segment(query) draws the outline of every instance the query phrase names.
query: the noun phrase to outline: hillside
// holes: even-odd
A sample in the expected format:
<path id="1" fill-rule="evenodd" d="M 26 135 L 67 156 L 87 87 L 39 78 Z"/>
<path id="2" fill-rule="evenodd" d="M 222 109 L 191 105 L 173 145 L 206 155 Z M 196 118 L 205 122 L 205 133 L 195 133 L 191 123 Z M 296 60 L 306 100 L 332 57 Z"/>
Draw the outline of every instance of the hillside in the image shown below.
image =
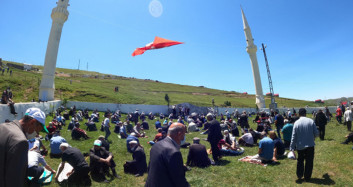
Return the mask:
<path id="1" fill-rule="evenodd" d="M 225 101 L 229 101 L 232 107 L 255 107 L 255 95 L 246 95 L 232 91 L 225 91 L 207 88 L 200 86 L 200 87 L 181 85 L 150 80 L 137 79 L 105 74 L 96 72 L 58 68 L 56 70 L 55 86 L 56 88 L 55 95 L 55 99 L 110 103 L 166 105 L 165 94 L 169 94 L 170 104 L 175 104 L 187 102 L 199 106 L 212 106 L 212 100 L 213 98 L 216 106 L 225 106 Z M 3 76 L 0 76 L 0 89 L 3 90 L 9 85 L 14 92 L 14 102 L 27 102 L 33 99 L 38 100 L 38 96 L 42 66 L 32 66 L 39 69 L 39 71 L 28 71 L 12 68 L 13 72 L 12 76 L 5 72 Z M 324 106 L 313 102 L 283 98 L 276 98 L 279 107 L 286 106 L 286 107 L 313 106 Z M 8 63 L 22 65 L 19 63 L 11 62 L 3 60 L 3 67 Z M 270 104 L 270 97 L 266 97 L 266 105 Z M 119 88 L 118 92 L 114 91 L 115 87 Z"/>

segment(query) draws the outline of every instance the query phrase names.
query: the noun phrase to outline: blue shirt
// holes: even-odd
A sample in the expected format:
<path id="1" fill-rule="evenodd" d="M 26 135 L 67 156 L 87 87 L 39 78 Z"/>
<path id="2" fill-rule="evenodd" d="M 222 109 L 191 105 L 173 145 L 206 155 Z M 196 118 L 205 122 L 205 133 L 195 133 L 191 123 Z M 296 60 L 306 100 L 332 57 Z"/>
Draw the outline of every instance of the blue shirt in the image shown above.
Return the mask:
<path id="1" fill-rule="evenodd" d="M 315 146 L 315 141 L 314 143 L 315 137 L 319 134 L 316 126 L 313 120 L 309 118 L 305 117 L 300 117 L 294 124 L 293 129 L 290 147 L 290 150 L 302 150 L 308 147 L 312 147 Z"/>
<path id="2" fill-rule="evenodd" d="M 293 125 L 293 124 L 288 123 L 282 128 L 281 132 L 282 130 L 283 135 L 283 139 L 286 141 L 290 142 L 292 137 Z"/>
<path id="3" fill-rule="evenodd" d="M 260 140 L 259 144 L 259 148 L 263 149 L 262 150 L 261 154 L 259 154 L 259 156 L 267 160 L 272 160 L 273 157 L 274 143 L 272 139 L 268 137 L 266 137 L 261 140 Z"/>
<path id="4" fill-rule="evenodd" d="M 126 140 L 126 143 L 128 152 L 131 152 L 132 154 L 131 148 L 130 150 L 129 142 L 134 140 L 137 141 L 138 145 L 139 143 L 139 139 L 137 137 L 130 135 L 129 135 Z"/>
<path id="5" fill-rule="evenodd" d="M 161 128 L 161 122 L 160 121 L 156 121 L 155 124 L 156 129 Z"/>
<path id="6" fill-rule="evenodd" d="M 63 143 L 67 143 L 67 142 L 63 137 L 59 136 L 54 136 L 50 139 L 50 143 L 51 153 L 54 154 L 60 154 L 61 152 L 61 150 L 59 148 L 60 144 Z"/>

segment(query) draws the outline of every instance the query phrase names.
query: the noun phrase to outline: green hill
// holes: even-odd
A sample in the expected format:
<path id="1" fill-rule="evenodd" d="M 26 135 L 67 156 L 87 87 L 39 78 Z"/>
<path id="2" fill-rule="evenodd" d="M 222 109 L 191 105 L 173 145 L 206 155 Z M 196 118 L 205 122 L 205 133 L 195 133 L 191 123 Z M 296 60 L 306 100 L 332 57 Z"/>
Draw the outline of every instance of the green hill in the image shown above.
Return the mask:
<path id="1" fill-rule="evenodd" d="M 58 68 L 56 69 L 55 88 L 56 86 L 55 99 L 94 102 L 132 104 L 140 104 L 163 105 L 167 104 L 164 98 L 167 93 L 170 99 L 170 104 L 177 104 L 186 102 L 200 106 L 212 106 L 212 99 L 214 99 L 216 106 L 225 106 L 225 102 L 229 101 L 232 107 L 255 107 L 255 95 L 246 95 L 233 91 L 226 91 L 207 88 L 201 86 L 199 87 L 160 82 L 158 81 L 129 78 L 113 75 L 104 74 L 96 72 Z M 9 85 L 14 92 L 14 102 L 27 102 L 33 99 L 38 100 L 39 87 L 43 66 L 31 66 L 40 70 L 26 71 L 14 68 L 9 68 L 14 71 L 12 76 L 5 71 L 4 75 L 0 77 L 0 89 L 3 90 Z M 308 101 L 283 98 L 276 98 L 279 107 L 286 106 L 286 107 L 315 106 L 322 106 L 324 105 Z M 3 60 L 3 68 L 9 63 L 12 64 L 22 65 L 22 64 Z M 270 97 L 266 97 L 266 105 L 270 104 Z M 115 87 L 119 88 L 118 92 L 113 91 Z"/>

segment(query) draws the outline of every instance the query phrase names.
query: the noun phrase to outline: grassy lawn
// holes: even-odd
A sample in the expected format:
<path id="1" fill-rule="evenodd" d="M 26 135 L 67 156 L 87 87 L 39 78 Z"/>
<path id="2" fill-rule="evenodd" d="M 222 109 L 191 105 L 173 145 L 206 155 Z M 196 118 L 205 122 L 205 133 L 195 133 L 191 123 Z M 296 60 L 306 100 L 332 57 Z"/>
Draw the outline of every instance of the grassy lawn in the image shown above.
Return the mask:
<path id="1" fill-rule="evenodd" d="M 233 91 L 226 91 L 207 88 L 200 86 L 199 87 L 165 83 L 149 80 L 122 77 L 113 75 L 105 75 L 100 73 L 77 70 L 57 68 L 55 82 L 55 99 L 91 102 L 109 103 L 132 104 L 166 105 L 165 94 L 169 94 L 170 104 L 178 104 L 187 102 L 199 106 L 212 106 L 212 99 L 214 99 L 216 106 L 223 106 L 226 100 L 231 102 L 231 107 L 246 108 L 248 107 L 255 108 L 255 95 L 246 95 Z M 41 71 L 24 71 L 12 68 L 14 74 L 10 77 L 8 72 L 2 76 L 0 74 L 0 88 L 2 92 L 8 85 L 12 88 L 15 102 L 27 102 L 33 99 L 38 100 L 39 87 L 41 78 Z M 317 106 L 324 106 L 324 104 L 318 104 L 311 101 L 307 101 L 284 98 L 276 98 L 279 107 L 283 107 Z M 270 97 L 265 97 L 267 107 L 270 102 Z M 119 86 L 119 92 L 114 92 L 115 86 Z M 36 68 L 42 69 L 42 66 L 36 66 Z M 4 63 L 14 63 L 12 62 L 4 61 Z M 238 90 L 235 86 L 233 89 Z"/>
<path id="2" fill-rule="evenodd" d="M 233 157 L 230 156 L 221 158 L 223 165 L 219 166 L 211 166 L 205 169 L 194 168 L 186 173 L 186 177 L 191 186 L 288 186 L 312 186 L 325 185 L 352 186 L 353 182 L 353 164 L 352 160 L 353 156 L 352 145 L 343 145 L 339 143 L 345 139 L 344 136 L 348 134 L 345 126 L 338 124 L 335 120 L 327 124 L 325 140 L 321 142 L 317 137 L 316 141 L 314 166 L 312 178 L 314 182 L 298 184 L 296 182 L 296 161 L 287 159 L 279 160 L 280 164 L 278 165 L 264 167 L 259 165 L 251 164 L 238 161 L 239 158 L 249 155 L 254 155 L 258 152 L 258 147 L 246 148 L 244 155 Z M 124 174 L 123 169 L 123 165 L 126 160 L 132 160 L 131 154 L 127 152 L 125 139 L 119 139 L 117 135 L 113 132 L 113 127 L 111 127 L 112 133 L 108 140 L 112 141 L 110 148 L 112 153 L 117 164 L 117 172 L 122 178 L 113 180 L 108 184 L 98 183 L 93 181 L 92 186 L 144 186 L 148 174 L 137 178 L 132 175 Z M 100 135 L 104 135 L 102 131 L 88 132 L 88 134 L 92 139 L 81 141 L 73 141 L 70 136 L 71 132 L 66 130 L 67 126 L 62 129 L 62 135 L 72 146 L 80 149 L 83 153 L 88 151 L 93 145 L 93 141 Z M 148 164 L 149 158 L 149 152 L 151 147 L 147 142 L 152 139 L 156 133 L 154 125 L 155 120 L 149 121 L 150 130 L 146 131 L 148 138 L 140 138 L 140 142 L 144 148 L 146 153 Z M 61 159 L 52 159 L 46 156 L 46 162 L 56 171 Z M 208 135 L 200 135 L 200 133 L 194 132 L 186 135 L 186 141 L 192 143 L 192 138 L 197 136 L 203 139 Z M 188 149 L 181 149 L 185 164 L 187 157 Z M 210 144 L 203 140 L 200 142 L 210 149 Z M 250 123 L 252 128 L 256 128 L 256 124 Z M 49 143 L 44 141 L 45 147 L 49 147 Z M 53 182 L 50 186 L 60 186 Z M 46 121 L 48 122 L 53 118 L 49 116 Z M 82 128 L 85 121 L 80 123 Z M 100 123 L 97 123 L 97 127 L 100 127 Z M 120 119 L 125 119 L 125 115 Z M 209 155 L 210 159 L 213 156 Z M 102 121 L 103 117 L 99 119 Z"/>

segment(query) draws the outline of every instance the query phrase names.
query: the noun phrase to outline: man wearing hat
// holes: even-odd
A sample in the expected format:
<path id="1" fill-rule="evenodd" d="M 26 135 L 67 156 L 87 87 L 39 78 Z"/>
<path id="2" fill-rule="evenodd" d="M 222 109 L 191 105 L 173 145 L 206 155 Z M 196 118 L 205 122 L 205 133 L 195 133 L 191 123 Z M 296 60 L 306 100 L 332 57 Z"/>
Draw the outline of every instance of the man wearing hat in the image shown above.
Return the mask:
<path id="1" fill-rule="evenodd" d="M 146 157 L 143 147 L 140 146 L 137 141 L 130 141 L 129 144 L 130 148 L 132 152 L 132 156 L 133 160 L 131 161 L 126 161 L 126 163 L 124 165 L 124 172 L 134 174 L 136 177 L 143 176 L 144 173 L 147 172 L 147 168 Z"/>
<path id="2" fill-rule="evenodd" d="M 294 123 L 291 142 L 290 146 L 290 150 L 293 151 L 296 149 L 298 153 L 297 165 L 297 169 L 296 173 L 299 180 L 301 180 L 303 176 L 306 181 L 309 181 L 311 178 L 313 166 L 314 156 L 315 137 L 319 135 L 316 125 L 312 119 L 306 117 L 306 110 L 303 108 L 299 108 L 299 114 L 300 118 Z M 304 159 L 305 161 L 305 168 L 304 165 Z"/>
<path id="3" fill-rule="evenodd" d="M 110 146 L 109 142 L 105 140 L 105 136 L 101 135 L 98 137 L 98 140 L 102 141 L 101 142 L 101 146 L 104 147 L 108 152 L 110 150 Z"/>
<path id="4" fill-rule="evenodd" d="M 193 138 L 193 143 L 189 148 L 189 153 L 188 153 L 186 165 L 189 166 L 194 166 L 202 168 L 207 167 L 211 164 L 211 160 L 208 157 L 207 151 L 205 146 L 199 143 L 200 142 L 200 138 L 196 137 Z"/>
<path id="5" fill-rule="evenodd" d="M 19 187 L 24 186 L 26 177 L 26 172 L 28 165 L 28 144 L 27 140 L 35 138 L 37 134 L 41 131 L 48 133 L 48 132 L 45 126 L 45 120 L 46 116 L 44 112 L 37 108 L 29 108 L 26 112 L 24 117 L 18 121 L 16 120 L 11 122 L 0 124 L 0 129 L 0 186 L 8 187 L 13 186 Z"/>
<path id="6" fill-rule="evenodd" d="M 90 168 L 91 174 L 93 178 L 97 178 L 97 180 L 101 180 L 105 182 L 109 182 L 104 175 L 109 174 L 109 168 L 111 168 L 114 177 L 119 178 L 120 178 L 117 174 L 115 168 L 116 165 L 113 159 L 113 157 L 112 153 L 108 151 L 103 147 L 102 146 L 102 142 L 99 140 L 95 140 L 94 143 L 94 147 L 90 149 L 90 154 L 89 152 L 90 158 Z"/>

